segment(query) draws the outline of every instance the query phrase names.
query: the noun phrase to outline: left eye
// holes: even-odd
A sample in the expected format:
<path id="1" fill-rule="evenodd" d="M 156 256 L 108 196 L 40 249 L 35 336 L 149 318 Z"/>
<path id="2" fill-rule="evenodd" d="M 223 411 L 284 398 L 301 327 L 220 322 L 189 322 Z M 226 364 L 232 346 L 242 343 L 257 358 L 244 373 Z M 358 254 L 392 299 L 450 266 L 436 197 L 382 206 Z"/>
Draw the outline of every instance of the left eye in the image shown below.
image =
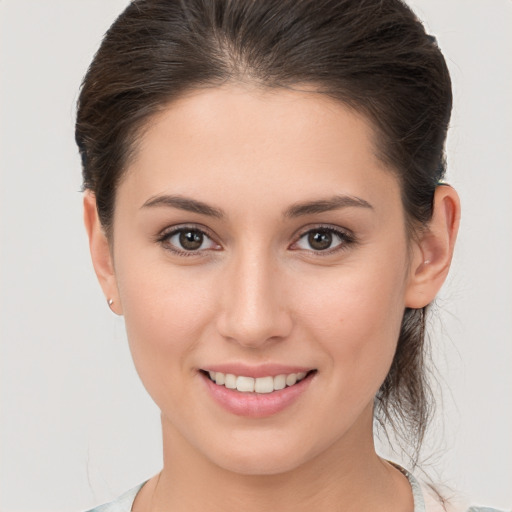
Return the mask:
<path id="1" fill-rule="evenodd" d="M 318 252 L 336 248 L 349 241 L 347 235 L 332 229 L 322 228 L 318 228 L 309 231 L 302 235 L 296 243 L 295 246 L 300 249 L 311 250 Z"/>
<path id="2" fill-rule="evenodd" d="M 163 240 L 172 250 L 179 252 L 192 252 L 217 248 L 218 246 L 215 242 L 202 231 L 198 229 L 188 228 L 181 228 L 183 229 L 176 230 L 166 235 Z"/>

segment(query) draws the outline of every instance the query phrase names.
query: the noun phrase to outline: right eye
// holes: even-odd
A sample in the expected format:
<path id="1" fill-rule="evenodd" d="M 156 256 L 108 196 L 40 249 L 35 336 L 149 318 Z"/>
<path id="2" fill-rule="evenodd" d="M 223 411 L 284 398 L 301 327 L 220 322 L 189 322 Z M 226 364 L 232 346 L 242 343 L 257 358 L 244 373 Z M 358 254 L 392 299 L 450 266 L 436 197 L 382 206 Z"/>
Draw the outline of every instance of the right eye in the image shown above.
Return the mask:
<path id="1" fill-rule="evenodd" d="M 193 227 L 181 227 L 172 230 L 165 233 L 159 238 L 159 242 L 163 244 L 168 249 L 180 255 L 188 256 L 196 254 L 205 250 L 217 250 L 221 247 L 209 237 L 203 230 Z"/>

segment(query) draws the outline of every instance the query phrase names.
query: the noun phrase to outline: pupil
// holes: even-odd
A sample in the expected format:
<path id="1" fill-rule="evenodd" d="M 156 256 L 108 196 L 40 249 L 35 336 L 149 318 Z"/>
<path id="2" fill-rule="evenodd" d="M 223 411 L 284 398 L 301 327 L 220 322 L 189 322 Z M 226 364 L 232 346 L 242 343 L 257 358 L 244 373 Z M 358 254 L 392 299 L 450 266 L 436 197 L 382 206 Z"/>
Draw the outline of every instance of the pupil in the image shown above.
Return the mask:
<path id="1" fill-rule="evenodd" d="M 184 231 L 180 233 L 179 241 L 181 245 L 184 249 L 191 250 L 196 250 L 200 248 L 203 242 L 203 237 L 202 233 L 195 231 Z"/>
<path id="2" fill-rule="evenodd" d="M 317 231 L 309 234 L 308 239 L 310 246 L 314 249 L 319 250 L 323 250 L 327 249 L 331 246 L 332 242 L 332 234 L 327 231 Z"/>

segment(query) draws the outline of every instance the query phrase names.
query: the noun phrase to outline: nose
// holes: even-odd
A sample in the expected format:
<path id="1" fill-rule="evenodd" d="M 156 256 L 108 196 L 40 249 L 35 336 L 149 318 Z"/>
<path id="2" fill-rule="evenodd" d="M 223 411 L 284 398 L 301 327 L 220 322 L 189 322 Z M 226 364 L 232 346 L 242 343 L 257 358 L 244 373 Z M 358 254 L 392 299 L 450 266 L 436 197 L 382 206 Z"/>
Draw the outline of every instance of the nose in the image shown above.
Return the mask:
<path id="1" fill-rule="evenodd" d="M 233 259 L 227 267 L 222 282 L 221 302 L 222 306 L 218 316 L 217 327 L 221 336 L 249 348 L 258 348 L 271 342 L 286 338 L 292 330 L 292 318 L 287 307 L 287 303 L 282 275 L 276 263 L 271 257 L 253 252 Z"/>

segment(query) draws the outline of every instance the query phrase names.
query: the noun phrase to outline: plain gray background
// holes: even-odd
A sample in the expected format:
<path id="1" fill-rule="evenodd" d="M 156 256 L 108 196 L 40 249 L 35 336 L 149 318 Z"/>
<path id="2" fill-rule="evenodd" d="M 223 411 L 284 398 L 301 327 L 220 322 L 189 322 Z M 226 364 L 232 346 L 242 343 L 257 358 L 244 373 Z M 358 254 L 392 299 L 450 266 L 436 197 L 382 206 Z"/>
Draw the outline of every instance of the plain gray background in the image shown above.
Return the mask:
<path id="1" fill-rule="evenodd" d="M 111 314 L 93 274 L 81 218 L 80 165 L 73 137 L 74 106 L 80 81 L 105 30 L 128 2 L 124 0 L 0 0 L 1 132 L 0 237 L 1 432 L 0 507 L 3 512 L 36 511 L 79 511 L 109 499 L 157 472 L 161 463 L 159 414 L 137 379 L 127 348 L 122 320 Z M 512 174 L 512 112 L 510 96 L 512 89 L 512 2 L 508 0 L 415 0 L 410 3 L 438 40 L 448 62 L 454 84 L 455 106 L 448 144 L 449 178 L 462 197 L 463 219 L 456 255 L 449 281 L 437 302 L 437 315 L 432 322 L 434 350 L 444 392 L 439 416 L 425 448 L 430 457 L 423 467 L 433 478 L 468 494 L 474 503 L 510 508 L 512 504 Z"/>

